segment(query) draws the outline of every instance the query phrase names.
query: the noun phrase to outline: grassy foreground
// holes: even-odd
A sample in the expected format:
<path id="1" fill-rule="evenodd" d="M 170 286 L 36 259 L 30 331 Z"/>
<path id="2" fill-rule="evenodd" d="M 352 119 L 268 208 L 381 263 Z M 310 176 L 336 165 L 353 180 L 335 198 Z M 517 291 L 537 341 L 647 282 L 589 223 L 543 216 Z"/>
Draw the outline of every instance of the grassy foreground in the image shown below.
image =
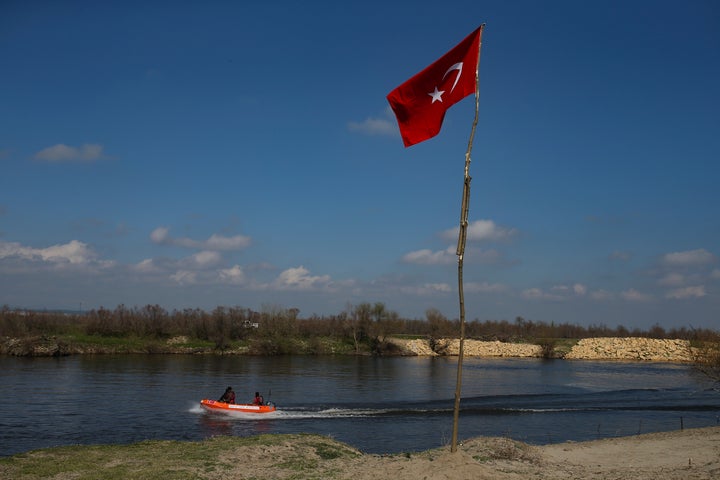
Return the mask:
<path id="1" fill-rule="evenodd" d="M 271 434 L 245 438 L 217 437 L 199 442 L 147 441 L 130 445 L 62 447 L 38 450 L 0 459 L 0 478 L 17 480 L 40 479 L 66 480 L 77 479 L 134 479 L 275 480 L 411 480 L 434 479 L 457 480 L 534 480 L 567 479 L 602 480 L 630 479 L 637 480 L 717 480 L 720 476 L 720 427 L 707 427 L 582 442 L 567 442 L 553 445 L 533 446 L 504 437 L 478 437 L 462 441 L 454 453 L 446 446 L 420 452 L 386 455 L 364 454 L 347 445 L 324 436 L 301 434 L 287 435 Z"/>
<path id="2" fill-rule="evenodd" d="M 270 460 L 273 471 L 282 473 L 282 478 L 333 478 L 333 473 L 321 467 L 322 461 L 360 457 L 361 453 L 344 444 L 319 435 L 294 434 L 290 435 L 263 435 L 243 438 L 233 437 L 217 437 L 197 442 L 167 441 L 145 441 L 128 445 L 71 446 L 42 449 L 0 459 L 0 478 L 20 480 L 41 479 L 83 479 L 124 480 L 128 479 L 169 480 L 221 478 L 240 465 L 246 464 L 248 468 L 242 478 L 278 478 L 273 475 L 268 476 L 256 467 Z"/>

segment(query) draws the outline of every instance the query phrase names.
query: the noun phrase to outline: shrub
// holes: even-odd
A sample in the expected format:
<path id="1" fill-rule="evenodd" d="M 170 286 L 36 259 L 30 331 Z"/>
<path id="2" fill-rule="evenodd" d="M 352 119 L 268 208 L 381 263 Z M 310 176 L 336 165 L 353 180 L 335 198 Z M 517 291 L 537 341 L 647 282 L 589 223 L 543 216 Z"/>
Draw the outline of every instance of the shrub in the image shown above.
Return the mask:
<path id="1" fill-rule="evenodd" d="M 557 358 L 557 355 L 555 349 L 556 345 L 556 341 L 552 339 L 541 339 L 538 343 L 541 348 L 541 354 L 542 358 L 546 359 L 550 359 Z"/>

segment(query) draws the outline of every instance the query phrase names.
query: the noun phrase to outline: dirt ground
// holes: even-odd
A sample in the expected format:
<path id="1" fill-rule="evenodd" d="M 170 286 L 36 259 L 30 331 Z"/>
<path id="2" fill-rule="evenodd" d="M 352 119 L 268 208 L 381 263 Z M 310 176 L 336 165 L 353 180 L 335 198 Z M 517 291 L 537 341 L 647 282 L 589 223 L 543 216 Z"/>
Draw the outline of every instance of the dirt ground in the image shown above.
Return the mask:
<path id="1" fill-rule="evenodd" d="M 304 478 L 331 478 L 361 480 L 395 479 L 400 480 L 455 480 L 586 479 L 595 480 L 628 479 L 667 480 L 720 479 L 720 427 L 714 427 L 576 443 L 566 443 L 544 446 L 531 446 L 503 438 L 478 438 L 463 442 L 453 454 L 448 447 L 419 453 L 395 455 L 360 455 L 350 458 L 326 460 L 319 462 L 314 473 Z M 231 454 L 245 459 L 236 471 L 225 472 L 227 478 L 287 478 L 287 472 L 277 467 L 277 459 L 283 456 L 282 448 L 277 446 L 261 452 L 236 451 Z M 247 458 L 255 458 L 255 462 L 247 462 Z"/>

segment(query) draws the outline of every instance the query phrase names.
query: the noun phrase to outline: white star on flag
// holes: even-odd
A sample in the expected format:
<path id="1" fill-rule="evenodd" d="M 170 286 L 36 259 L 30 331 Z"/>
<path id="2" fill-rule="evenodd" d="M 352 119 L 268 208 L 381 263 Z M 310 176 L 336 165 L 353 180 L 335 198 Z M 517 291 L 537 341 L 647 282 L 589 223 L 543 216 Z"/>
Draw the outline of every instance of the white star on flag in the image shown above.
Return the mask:
<path id="1" fill-rule="evenodd" d="M 442 94 L 446 93 L 444 92 L 446 91 L 438 91 L 437 87 L 436 86 L 434 92 L 427 93 L 432 97 L 432 102 L 430 103 L 435 103 L 433 102 L 438 101 L 442 102 Z"/>

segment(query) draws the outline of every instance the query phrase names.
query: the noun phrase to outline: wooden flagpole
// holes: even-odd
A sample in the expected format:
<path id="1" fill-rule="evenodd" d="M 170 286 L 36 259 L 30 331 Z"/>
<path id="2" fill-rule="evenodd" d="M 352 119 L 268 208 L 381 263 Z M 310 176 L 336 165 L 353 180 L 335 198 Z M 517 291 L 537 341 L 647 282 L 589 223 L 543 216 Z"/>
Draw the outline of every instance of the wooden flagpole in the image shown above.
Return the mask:
<path id="1" fill-rule="evenodd" d="M 451 452 L 457 452 L 457 442 L 462 379 L 462 366 L 464 354 L 465 320 L 465 313 L 463 279 L 463 264 L 468 222 L 471 177 L 469 171 L 471 160 L 471 153 L 479 115 L 479 73 L 480 51 L 482 40 L 482 34 L 485 24 L 481 24 L 480 29 L 480 40 L 478 46 L 478 58 L 475 71 L 476 80 L 475 97 L 475 115 L 465 156 L 463 192 L 461 208 L 460 225 L 456 254 L 458 258 L 458 280 L 460 327 L 460 337 L 453 418 L 453 426 L 451 446 Z"/>

